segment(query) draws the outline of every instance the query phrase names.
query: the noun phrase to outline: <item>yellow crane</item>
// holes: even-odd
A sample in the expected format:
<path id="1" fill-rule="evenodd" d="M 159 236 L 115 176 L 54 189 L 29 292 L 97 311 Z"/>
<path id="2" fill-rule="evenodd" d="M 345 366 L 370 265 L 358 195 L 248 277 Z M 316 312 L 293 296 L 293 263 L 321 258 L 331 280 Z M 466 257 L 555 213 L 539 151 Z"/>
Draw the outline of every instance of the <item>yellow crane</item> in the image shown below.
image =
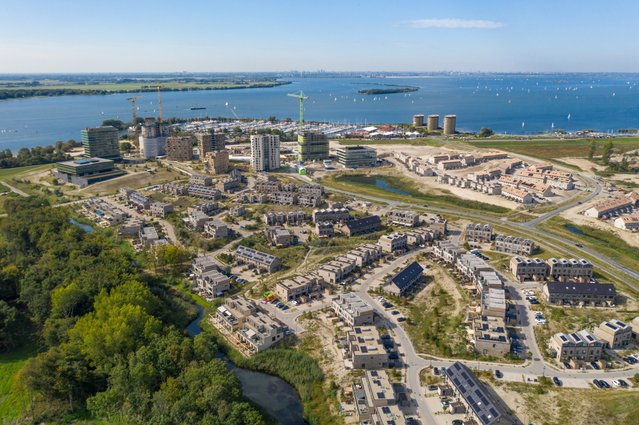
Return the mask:
<path id="1" fill-rule="evenodd" d="M 303 130 L 303 110 L 304 112 L 303 104 L 304 100 L 308 100 L 308 96 L 304 95 L 303 91 L 298 92 L 300 93 L 291 93 L 287 94 L 287 96 L 297 98 L 299 99 L 300 116 L 299 119 L 299 128 L 300 134 Z"/>
<path id="2" fill-rule="evenodd" d="M 132 103 L 132 114 L 133 118 L 134 136 L 134 143 L 137 148 L 138 146 L 138 142 L 139 144 L 138 137 L 137 114 L 136 105 L 136 100 L 141 98 L 144 96 L 133 96 L 129 98 L 126 99 Z"/>

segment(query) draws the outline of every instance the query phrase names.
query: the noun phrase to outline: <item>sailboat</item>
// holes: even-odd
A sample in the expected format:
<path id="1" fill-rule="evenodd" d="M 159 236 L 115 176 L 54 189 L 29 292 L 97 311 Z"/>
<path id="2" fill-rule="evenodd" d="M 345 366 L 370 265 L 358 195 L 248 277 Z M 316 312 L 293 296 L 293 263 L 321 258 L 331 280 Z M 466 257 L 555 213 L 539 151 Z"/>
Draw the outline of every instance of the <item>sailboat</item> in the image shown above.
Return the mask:
<path id="1" fill-rule="evenodd" d="M 567 117 L 568 120 L 572 119 L 571 118 L 571 114 L 569 113 Z"/>

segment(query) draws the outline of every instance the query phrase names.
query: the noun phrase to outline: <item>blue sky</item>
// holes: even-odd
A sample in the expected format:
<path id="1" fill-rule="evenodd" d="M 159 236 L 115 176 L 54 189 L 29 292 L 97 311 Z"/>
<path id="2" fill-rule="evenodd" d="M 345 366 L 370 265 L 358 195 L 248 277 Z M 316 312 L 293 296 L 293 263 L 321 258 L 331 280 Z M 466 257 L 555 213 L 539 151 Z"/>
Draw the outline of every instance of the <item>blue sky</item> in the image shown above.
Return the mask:
<path id="1" fill-rule="evenodd" d="M 588 71 L 639 72 L 639 2 L 635 0 L 419 0 L 317 0 L 277 1 L 238 0 L 232 1 L 98 0 L 1 0 L 0 5 L 0 73 L 25 72 L 282 71 L 292 70 L 365 71 L 470 71 L 555 72 Z"/>

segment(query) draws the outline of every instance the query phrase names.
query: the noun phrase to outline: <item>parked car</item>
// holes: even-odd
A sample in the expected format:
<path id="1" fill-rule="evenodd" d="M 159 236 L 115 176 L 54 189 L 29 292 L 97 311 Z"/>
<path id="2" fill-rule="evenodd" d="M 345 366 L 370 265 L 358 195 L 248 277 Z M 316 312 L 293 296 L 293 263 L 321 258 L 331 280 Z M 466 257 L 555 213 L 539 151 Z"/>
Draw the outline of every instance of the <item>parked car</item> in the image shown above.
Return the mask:
<path id="1" fill-rule="evenodd" d="M 553 381 L 555 385 L 560 386 L 562 386 L 562 382 L 559 378 L 555 376 L 555 377 L 552 378 L 552 382 Z"/>
<path id="2" fill-rule="evenodd" d="M 598 364 L 594 362 L 591 362 L 590 365 L 591 365 L 593 369 L 598 370 L 600 370 L 600 368 Z"/>
<path id="3" fill-rule="evenodd" d="M 571 365 L 567 362 L 563 362 L 564 367 L 567 369 L 572 369 Z"/>
<path id="4" fill-rule="evenodd" d="M 393 315 L 397 315 L 401 313 L 397 310 L 395 310 L 391 311 L 392 316 Z"/>
<path id="5" fill-rule="evenodd" d="M 620 387 L 625 388 L 629 386 L 629 385 L 625 380 L 621 379 L 619 379 L 618 382 Z"/>
<path id="6" fill-rule="evenodd" d="M 502 378 L 503 376 L 502 372 L 499 370 L 495 370 L 495 377 L 498 378 Z"/>
<path id="7" fill-rule="evenodd" d="M 601 385 L 605 388 L 611 388 L 610 384 L 606 381 L 604 380 L 600 380 Z"/>
<path id="8" fill-rule="evenodd" d="M 597 388 L 603 388 L 603 385 L 602 385 L 600 380 L 596 379 L 595 380 L 594 378 L 593 383 Z"/>
<path id="9" fill-rule="evenodd" d="M 406 318 L 402 316 L 398 317 L 397 320 L 398 322 L 402 322 L 406 321 Z"/>

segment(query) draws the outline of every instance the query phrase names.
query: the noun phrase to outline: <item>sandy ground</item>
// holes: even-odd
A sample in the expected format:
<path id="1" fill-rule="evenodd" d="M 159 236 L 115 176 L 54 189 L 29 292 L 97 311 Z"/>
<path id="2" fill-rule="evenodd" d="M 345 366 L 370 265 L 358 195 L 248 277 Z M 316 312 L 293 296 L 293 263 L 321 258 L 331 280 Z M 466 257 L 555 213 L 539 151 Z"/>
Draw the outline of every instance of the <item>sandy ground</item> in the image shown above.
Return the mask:
<path id="1" fill-rule="evenodd" d="M 421 291 L 415 296 L 414 304 L 428 304 L 432 300 L 431 293 L 434 285 L 429 284 L 432 283 L 436 283 L 447 292 L 452 295 L 455 301 L 455 310 L 450 314 L 453 316 L 458 315 L 462 309 L 462 295 L 454 280 L 438 265 L 433 263 L 428 265 L 426 275 L 430 283 Z"/>
<path id="2" fill-rule="evenodd" d="M 563 158 L 560 158 L 561 161 L 566 163 L 572 165 L 576 166 L 587 172 L 589 172 L 593 169 L 600 171 L 604 171 L 606 167 L 592 162 L 586 158 L 567 157 Z"/>
<path id="3" fill-rule="evenodd" d="M 590 217 L 587 217 L 578 213 L 589 208 L 591 204 L 585 205 L 587 206 L 582 205 L 568 210 L 562 213 L 560 216 L 578 225 L 586 225 L 603 230 L 610 231 L 614 233 L 627 243 L 631 245 L 639 248 L 639 233 L 634 233 L 621 229 L 615 227 L 612 220 L 604 221 Z"/>

